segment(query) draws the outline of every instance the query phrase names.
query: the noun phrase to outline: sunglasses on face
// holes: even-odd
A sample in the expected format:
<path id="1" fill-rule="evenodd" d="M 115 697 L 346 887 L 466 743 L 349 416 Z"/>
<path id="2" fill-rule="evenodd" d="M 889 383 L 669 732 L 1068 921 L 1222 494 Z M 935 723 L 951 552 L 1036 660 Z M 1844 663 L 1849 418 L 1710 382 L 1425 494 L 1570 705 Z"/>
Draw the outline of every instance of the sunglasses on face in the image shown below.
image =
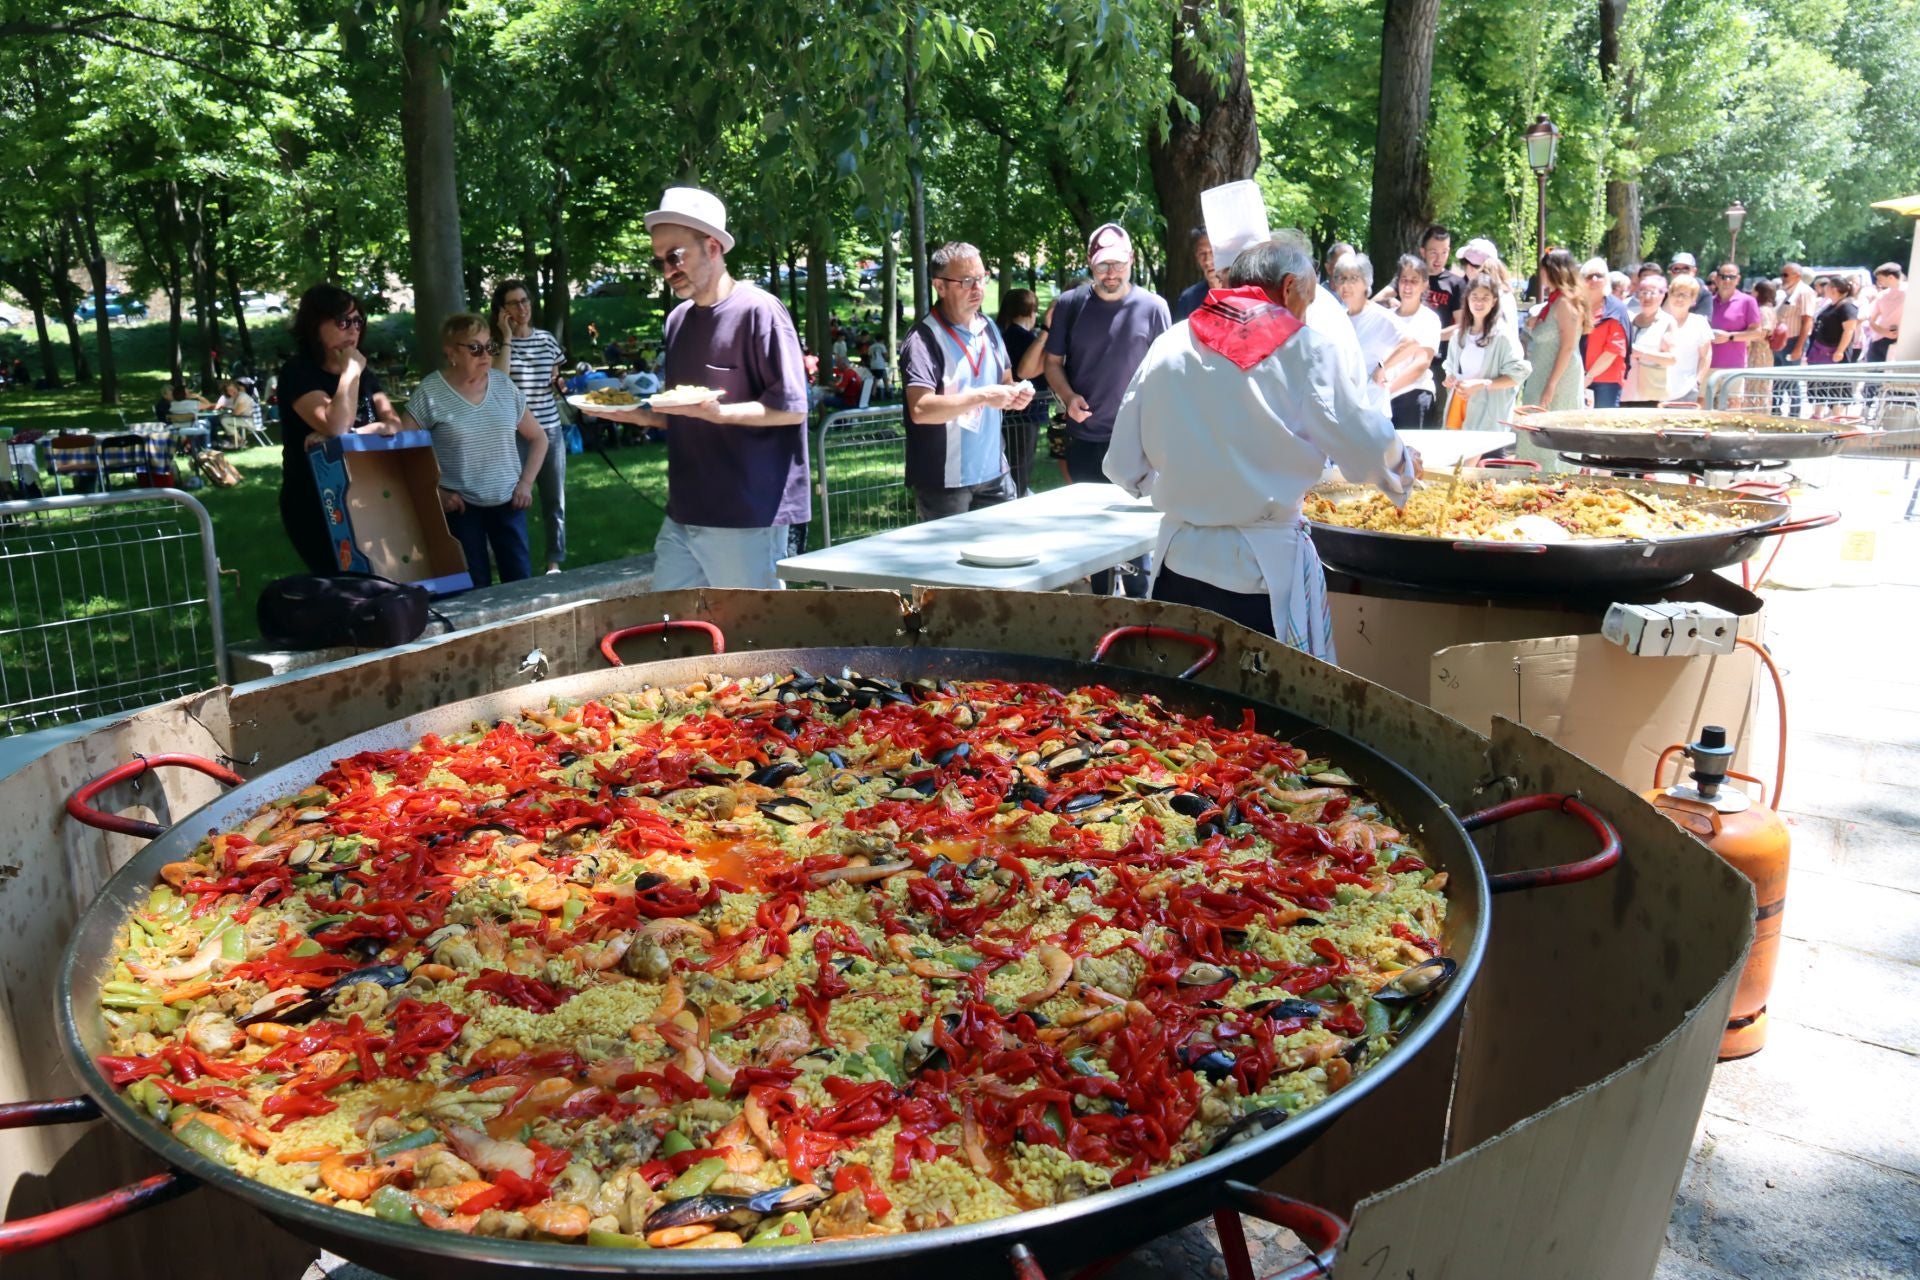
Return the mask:
<path id="1" fill-rule="evenodd" d="M 669 251 L 664 255 L 654 255 L 653 260 L 658 268 L 664 270 L 681 268 L 685 263 L 689 253 L 689 247 L 681 246 Z"/>
<path id="2" fill-rule="evenodd" d="M 1605 274 L 1601 273 L 1589 273 L 1583 278 L 1588 281 L 1603 281 L 1607 278 Z"/>
<path id="3" fill-rule="evenodd" d="M 466 351 L 469 355 L 478 356 L 496 354 L 499 350 L 499 344 L 492 341 L 476 342 L 457 343 L 455 346 Z"/>

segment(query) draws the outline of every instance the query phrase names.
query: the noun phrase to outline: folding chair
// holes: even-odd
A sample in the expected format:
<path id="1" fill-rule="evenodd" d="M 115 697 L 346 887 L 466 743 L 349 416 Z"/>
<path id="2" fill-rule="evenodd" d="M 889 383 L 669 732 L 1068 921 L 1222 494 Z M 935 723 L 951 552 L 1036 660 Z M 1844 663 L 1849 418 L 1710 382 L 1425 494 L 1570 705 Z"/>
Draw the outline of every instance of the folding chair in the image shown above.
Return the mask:
<path id="1" fill-rule="evenodd" d="M 274 442 L 265 428 L 263 407 L 259 399 L 255 397 L 251 417 L 232 417 L 229 421 L 229 430 L 235 431 L 236 437 L 251 447 L 273 447 Z"/>
<path id="2" fill-rule="evenodd" d="M 92 435 L 76 434 L 61 434 L 48 441 L 50 469 L 54 476 L 56 493 L 64 493 L 64 478 L 73 477 L 77 491 L 84 491 L 90 487 L 105 488 L 98 442 Z"/>
<path id="3" fill-rule="evenodd" d="M 130 475 L 137 485 L 151 469 L 147 441 L 140 435 L 130 432 L 99 438 L 98 447 L 102 491 L 109 489 L 113 475 Z"/>

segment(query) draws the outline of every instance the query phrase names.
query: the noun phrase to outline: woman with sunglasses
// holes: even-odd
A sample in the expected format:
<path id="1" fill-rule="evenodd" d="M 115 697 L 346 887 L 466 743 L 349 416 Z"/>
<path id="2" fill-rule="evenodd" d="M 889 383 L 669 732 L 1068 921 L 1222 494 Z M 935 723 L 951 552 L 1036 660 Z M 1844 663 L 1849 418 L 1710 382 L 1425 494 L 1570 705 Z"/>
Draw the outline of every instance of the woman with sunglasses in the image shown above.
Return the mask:
<path id="1" fill-rule="evenodd" d="M 485 318 L 464 312 L 449 318 L 441 328 L 445 368 L 427 376 L 409 399 L 403 421 L 408 428 L 429 430 L 440 471 L 440 496 L 450 531 L 462 546 L 474 587 L 487 587 L 492 581 L 490 558 L 498 561 L 501 582 L 513 582 L 532 575 L 525 513 L 549 445 L 547 435 L 527 405 L 525 395 L 510 376 L 492 366 L 498 345 Z"/>
<path id="2" fill-rule="evenodd" d="M 359 347 L 365 328 L 364 316 L 352 293 L 323 282 L 308 289 L 299 299 L 291 326 L 295 352 L 280 369 L 277 392 L 283 441 L 283 475 L 279 502 L 283 528 L 308 571 L 321 576 L 340 573 L 344 562 L 335 548 L 307 451 L 351 431 L 373 429 L 390 436 L 399 426 L 399 417 Z"/>

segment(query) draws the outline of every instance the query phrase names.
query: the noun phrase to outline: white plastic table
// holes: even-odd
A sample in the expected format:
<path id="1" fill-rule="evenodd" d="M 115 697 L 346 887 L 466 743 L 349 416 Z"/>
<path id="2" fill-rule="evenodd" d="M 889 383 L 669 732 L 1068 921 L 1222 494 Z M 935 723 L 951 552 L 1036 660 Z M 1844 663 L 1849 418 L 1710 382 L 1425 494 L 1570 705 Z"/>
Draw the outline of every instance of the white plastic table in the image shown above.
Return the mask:
<path id="1" fill-rule="evenodd" d="M 822 583 L 834 587 L 903 589 L 918 585 L 1042 591 L 1059 589 L 1091 574 L 1151 552 L 1161 518 L 1145 499 L 1133 499 L 1116 485 L 1073 484 L 999 505 L 897 529 L 779 561 L 777 569 L 782 581 Z M 1023 542 L 1038 558 L 1034 564 L 1012 568 L 984 568 L 961 561 L 961 547 L 986 540 Z"/>

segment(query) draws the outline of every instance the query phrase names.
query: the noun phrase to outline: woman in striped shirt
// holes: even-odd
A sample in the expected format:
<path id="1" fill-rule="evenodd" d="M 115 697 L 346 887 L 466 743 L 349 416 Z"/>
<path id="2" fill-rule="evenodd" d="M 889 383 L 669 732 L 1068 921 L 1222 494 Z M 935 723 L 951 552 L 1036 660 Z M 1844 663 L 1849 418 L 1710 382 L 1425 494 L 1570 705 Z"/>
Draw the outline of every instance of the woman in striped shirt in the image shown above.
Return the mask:
<path id="1" fill-rule="evenodd" d="M 537 480 L 544 521 L 548 573 L 558 572 L 566 555 L 565 492 L 566 447 L 555 394 L 565 353 L 552 333 L 532 327 L 532 303 L 528 287 L 519 279 L 507 279 L 496 286 L 491 297 L 495 339 L 500 345 L 493 366 L 508 375 L 524 396 L 527 407 L 546 434 L 547 450 Z"/>
<path id="2" fill-rule="evenodd" d="M 490 339 L 488 323 L 478 315 L 458 314 L 447 320 L 441 334 L 446 367 L 426 377 L 409 400 L 403 419 L 403 428 L 429 430 L 440 471 L 440 497 L 450 531 L 461 544 L 475 588 L 492 584 L 489 554 L 498 561 L 503 583 L 531 576 L 526 517 L 534 481 L 549 450 L 548 439 L 513 381 L 490 365 L 498 345 Z"/>

